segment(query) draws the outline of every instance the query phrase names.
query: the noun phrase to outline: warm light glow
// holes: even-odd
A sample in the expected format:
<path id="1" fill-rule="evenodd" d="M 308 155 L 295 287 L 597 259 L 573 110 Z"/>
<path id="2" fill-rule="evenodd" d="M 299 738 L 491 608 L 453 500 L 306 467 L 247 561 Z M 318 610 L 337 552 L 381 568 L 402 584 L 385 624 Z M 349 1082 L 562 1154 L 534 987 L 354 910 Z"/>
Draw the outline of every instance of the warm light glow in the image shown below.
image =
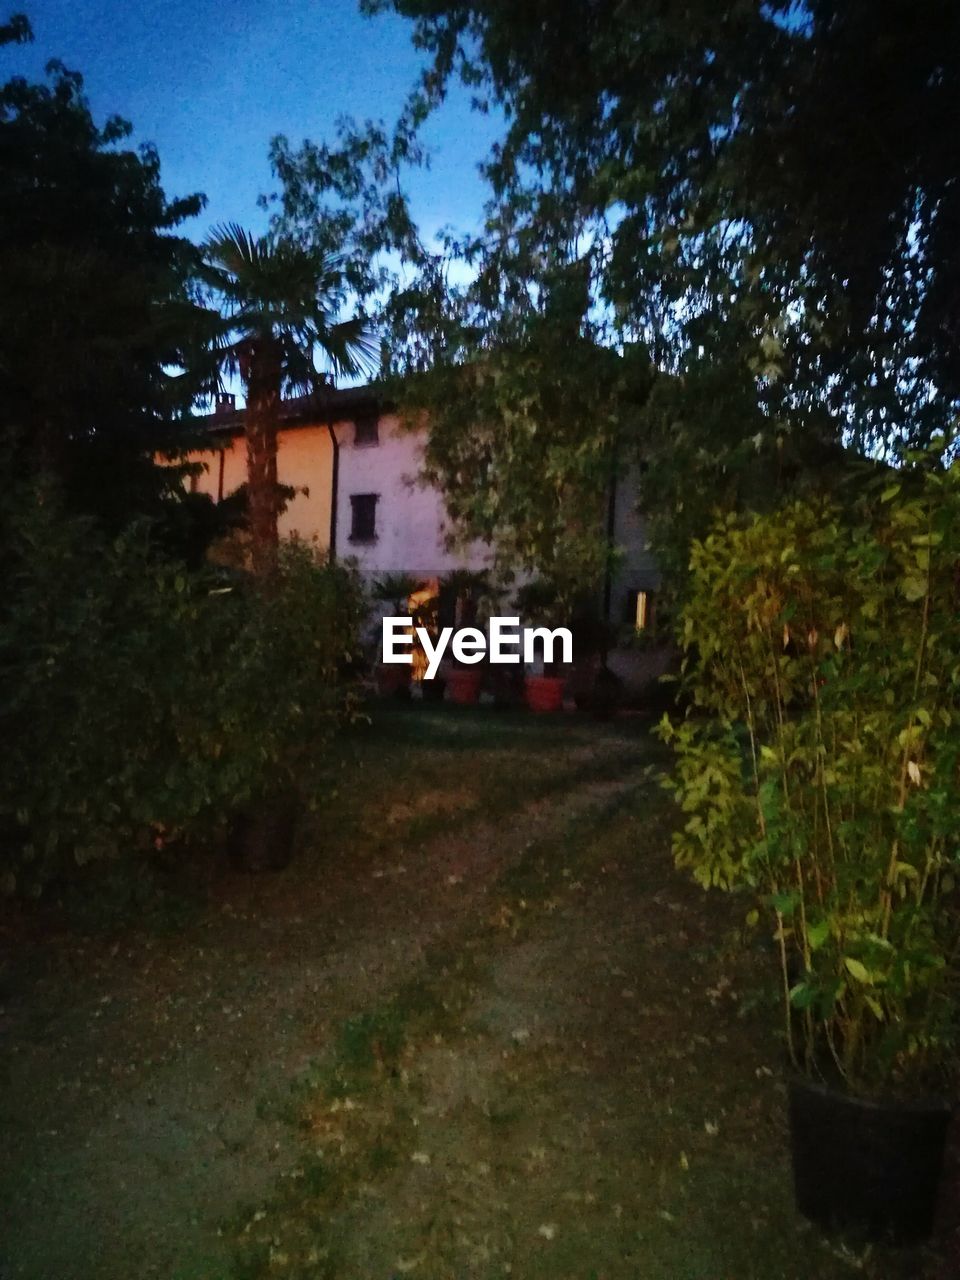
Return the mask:
<path id="1" fill-rule="evenodd" d="M 635 625 L 637 632 L 645 630 L 648 624 L 648 593 L 644 591 L 637 592 Z"/>
<path id="2" fill-rule="evenodd" d="M 407 606 L 411 614 L 415 614 L 416 610 L 436 598 L 439 592 L 439 582 L 437 578 L 432 578 L 424 583 L 422 587 L 408 598 Z M 421 645 L 415 643 L 412 652 L 412 677 L 414 681 L 423 681 L 428 665 L 428 659 Z"/>

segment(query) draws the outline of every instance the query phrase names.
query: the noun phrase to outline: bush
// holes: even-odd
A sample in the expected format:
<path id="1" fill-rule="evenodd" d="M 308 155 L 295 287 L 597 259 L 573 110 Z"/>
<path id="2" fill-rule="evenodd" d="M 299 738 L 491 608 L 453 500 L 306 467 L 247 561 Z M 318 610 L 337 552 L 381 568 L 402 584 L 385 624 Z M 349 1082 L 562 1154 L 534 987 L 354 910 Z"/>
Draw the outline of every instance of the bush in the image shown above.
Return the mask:
<path id="1" fill-rule="evenodd" d="M 160 839 L 203 837 L 248 803 L 292 784 L 309 796 L 317 791 L 335 729 L 356 713 L 352 668 L 363 602 L 356 578 L 343 568 L 320 564 L 306 547 L 286 547 L 275 583 L 267 593 L 241 577 L 189 572 L 156 552 L 148 526 L 135 527 L 113 542 L 100 541 L 90 524 L 41 507 L 7 512 L 0 621 L 0 730 L 5 746 L 5 766 L 0 781 L 0 875 L 4 889 L 35 892 L 71 865 L 145 852 Z"/>
<path id="2" fill-rule="evenodd" d="M 957 620 L 960 554 L 960 464 L 947 469 L 936 460 L 915 460 L 915 470 L 879 480 L 848 507 L 800 502 L 769 516 L 721 522 L 692 552 L 691 595 L 681 618 L 686 657 L 685 687 L 695 714 L 682 723 L 663 722 L 662 730 L 677 751 L 675 790 L 686 820 L 674 839 L 676 860 L 706 886 L 754 891 L 757 901 L 747 920 L 769 919 L 780 958 L 787 1038 L 794 1061 L 811 1074 L 842 1079 L 853 1091 L 871 1093 L 915 1088 L 949 1062 L 956 1036 L 960 917 L 956 877 L 960 855 L 960 627 Z"/>

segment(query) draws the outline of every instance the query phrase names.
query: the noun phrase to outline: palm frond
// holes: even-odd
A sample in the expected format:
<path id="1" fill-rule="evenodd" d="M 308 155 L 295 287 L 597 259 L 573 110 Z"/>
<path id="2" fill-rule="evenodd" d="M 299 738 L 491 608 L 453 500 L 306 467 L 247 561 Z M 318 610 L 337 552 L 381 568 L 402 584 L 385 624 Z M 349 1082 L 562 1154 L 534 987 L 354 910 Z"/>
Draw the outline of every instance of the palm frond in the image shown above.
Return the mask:
<path id="1" fill-rule="evenodd" d="M 203 246 L 204 255 L 207 260 L 233 274 L 242 274 L 245 270 L 261 261 L 263 243 L 236 222 L 215 225 Z"/>
<path id="2" fill-rule="evenodd" d="M 291 239 L 268 234 L 257 238 L 235 222 L 214 227 L 203 248 L 207 285 L 220 297 L 222 313 L 222 358 L 225 368 L 237 367 L 237 351 L 245 341 L 269 339 L 281 353 L 284 385 L 300 391 L 315 381 L 317 356 L 336 377 L 371 376 L 379 367 L 380 347 L 363 315 L 344 321 L 338 319 L 348 298 L 342 257 L 308 248 Z"/>
<path id="3" fill-rule="evenodd" d="M 380 345 L 365 316 L 357 316 L 352 319 L 336 323 L 330 326 L 318 344 L 329 361 L 335 374 L 339 376 L 371 376 L 379 371 L 381 356 Z"/>

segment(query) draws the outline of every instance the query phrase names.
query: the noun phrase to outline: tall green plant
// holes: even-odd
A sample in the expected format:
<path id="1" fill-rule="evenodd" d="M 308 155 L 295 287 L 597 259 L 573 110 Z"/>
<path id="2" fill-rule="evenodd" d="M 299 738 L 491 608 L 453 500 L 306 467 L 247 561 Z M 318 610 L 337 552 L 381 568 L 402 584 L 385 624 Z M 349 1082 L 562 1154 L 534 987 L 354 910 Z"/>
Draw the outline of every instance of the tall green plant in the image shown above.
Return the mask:
<path id="1" fill-rule="evenodd" d="M 768 920 L 779 952 L 786 1038 L 792 1061 L 810 1074 L 841 1080 L 854 1091 L 870 1093 L 914 1087 L 944 1064 L 956 1039 L 960 919 L 957 885 L 960 796 L 960 465 L 914 458 L 914 470 L 875 483 L 845 510 L 828 502 L 796 504 L 746 523 L 731 516 L 692 548 L 690 597 L 682 615 L 686 687 L 693 714 L 679 724 L 665 718 L 660 730 L 677 751 L 674 790 L 685 819 L 674 837 L 675 859 L 703 885 L 751 892 L 757 900 L 749 921 Z"/>
<path id="2" fill-rule="evenodd" d="M 182 455 L 185 427 L 195 398 L 209 387 L 209 364 L 201 357 L 212 333 L 209 319 L 195 299 L 201 255 L 184 235 L 184 224 L 204 208 L 204 196 L 169 199 L 160 183 L 160 160 L 153 146 L 131 146 L 132 125 L 113 115 L 100 124 L 91 110 L 80 75 L 53 60 L 43 81 L 34 82 L 19 74 L 0 82 L 0 444 L 10 476 L 28 477 L 42 491 L 53 487 L 68 510 L 93 516 L 99 525 L 112 533 L 142 514 L 164 521 L 170 541 L 183 549 L 208 513 L 198 496 L 185 493 L 182 468 L 155 465 L 156 454 Z M 33 39 L 27 19 L 17 16 L 0 25 L 0 45 Z"/>
<path id="3" fill-rule="evenodd" d="M 347 290 L 341 259 L 272 234 L 256 238 L 235 223 L 215 229 L 204 246 L 207 279 L 222 305 L 223 321 L 219 336 L 219 356 L 226 371 L 240 373 L 246 394 L 247 485 L 253 571 L 267 576 L 276 565 L 280 492 L 277 475 L 277 440 L 283 390 L 311 392 L 320 380 L 315 363 L 319 354 L 333 375 L 350 377 L 370 372 L 376 365 L 377 346 L 362 315 L 338 321 Z"/>
<path id="4" fill-rule="evenodd" d="M 420 591 L 424 584 L 422 580 L 402 572 L 393 572 L 385 574 L 373 582 L 371 595 L 375 601 L 389 604 L 396 615 L 404 615 L 408 610 L 410 597 Z"/>
<path id="5" fill-rule="evenodd" d="M 320 564 L 305 546 L 283 546 L 271 593 L 263 593 L 239 576 L 224 581 L 209 572 L 192 575 L 157 551 L 148 525 L 133 526 L 115 541 L 98 537 L 89 520 L 66 520 L 61 511 L 5 503 L 0 510 L 0 527 L 6 552 L 0 571 L 0 739 L 4 744 L 4 767 L 0 774 L 0 891 L 34 892 L 79 864 L 148 853 L 157 838 L 189 840 L 215 831 L 237 810 L 293 785 L 308 802 L 321 793 L 333 735 L 358 709 L 354 660 L 363 604 L 357 577 L 342 566 Z"/>

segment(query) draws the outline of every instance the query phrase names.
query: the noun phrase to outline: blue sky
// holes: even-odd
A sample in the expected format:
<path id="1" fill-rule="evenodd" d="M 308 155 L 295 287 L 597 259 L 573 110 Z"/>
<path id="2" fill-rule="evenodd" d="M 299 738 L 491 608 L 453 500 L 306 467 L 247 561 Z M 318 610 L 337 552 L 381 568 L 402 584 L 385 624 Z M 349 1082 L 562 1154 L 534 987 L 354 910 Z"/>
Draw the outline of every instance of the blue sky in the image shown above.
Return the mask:
<path id="1" fill-rule="evenodd" d="M 49 58 L 57 57 L 82 74 L 97 119 L 116 112 L 133 121 L 136 140 L 155 142 L 161 156 L 163 185 L 170 196 L 205 191 L 210 203 L 189 233 L 199 240 L 211 224 L 233 219 L 257 231 L 266 217 L 256 206 L 257 195 L 272 188 L 267 156 L 269 139 L 283 132 L 294 142 L 332 136 L 334 119 L 341 113 L 393 122 L 421 65 L 406 22 L 391 15 L 366 20 L 358 13 L 356 0 L 106 0 L 7 0 L 3 12 L 25 11 L 34 27 L 35 44 L 0 50 L 0 79 L 19 72 L 37 78 Z M 466 93 L 454 93 L 424 135 L 433 156 L 432 169 L 410 181 L 416 216 L 427 233 L 449 223 L 463 229 L 476 225 L 484 191 L 475 167 L 496 134 L 496 122 L 471 113 Z"/>

